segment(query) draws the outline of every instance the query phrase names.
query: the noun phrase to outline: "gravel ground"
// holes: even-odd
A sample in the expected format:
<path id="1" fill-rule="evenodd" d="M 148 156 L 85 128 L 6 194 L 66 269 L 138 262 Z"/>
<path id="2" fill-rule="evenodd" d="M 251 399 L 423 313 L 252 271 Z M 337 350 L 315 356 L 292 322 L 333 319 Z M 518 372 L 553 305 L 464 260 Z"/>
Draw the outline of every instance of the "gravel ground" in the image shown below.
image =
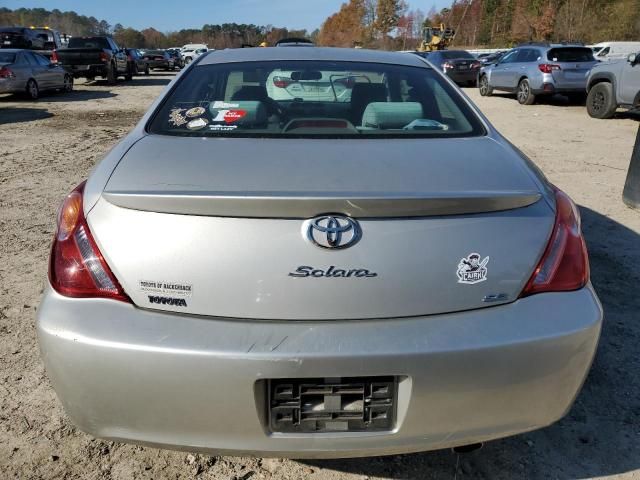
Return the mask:
<path id="1" fill-rule="evenodd" d="M 102 441 L 79 432 L 67 419 L 47 379 L 35 339 L 34 318 L 46 275 L 48 251 L 54 228 L 55 213 L 61 198 L 86 176 L 97 160 L 135 124 L 170 76 L 154 75 L 111 87 L 103 84 L 80 84 L 72 94 L 47 96 L 36 103 L 14 97 L 0 95 L 0 478 L 38 479 L 81 478 L 97 479 L 166 478 L 276 479 L 451 478 L 640 478 L 640 384 L 637 374 L 640 364 L 640 275 L 640 213 L 625 208 L 620 199 L 626 171 L 639 122 L 625 114 L 607 122 L 589 119 L 584 108 L 558 101 L 524 108 L 507 96 L 479 97 L 473 88 L 466 91 L 504 135 L 531 157 L 552 181 L 571 195 L 580 204 L 592 262 L 592 278 L 606 310 L 606 319 L 597 358 L 582 392 L 566 418 L 547 429 L 487 444 L 481 451 L 459 456 L 448 451 L 366 459 L 319 461 L 302 461 L 202 456 Z"/>

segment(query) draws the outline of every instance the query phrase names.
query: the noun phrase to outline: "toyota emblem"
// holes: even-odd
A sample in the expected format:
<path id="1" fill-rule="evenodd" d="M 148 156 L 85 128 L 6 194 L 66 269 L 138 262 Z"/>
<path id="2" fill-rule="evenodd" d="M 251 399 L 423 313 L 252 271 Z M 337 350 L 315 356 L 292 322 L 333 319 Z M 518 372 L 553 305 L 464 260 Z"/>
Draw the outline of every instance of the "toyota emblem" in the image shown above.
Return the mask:
<path id="1" fill-rule="evenodd" d="M 321 248 L 330 249 L 343 249 L 351 246 L 358 242 L 361 236 L 361 230 L 357 221 L 347 216 L 335 215 L 323 215 L 312 219 L 306 222 L 306 235 L 309 241 Z"/>

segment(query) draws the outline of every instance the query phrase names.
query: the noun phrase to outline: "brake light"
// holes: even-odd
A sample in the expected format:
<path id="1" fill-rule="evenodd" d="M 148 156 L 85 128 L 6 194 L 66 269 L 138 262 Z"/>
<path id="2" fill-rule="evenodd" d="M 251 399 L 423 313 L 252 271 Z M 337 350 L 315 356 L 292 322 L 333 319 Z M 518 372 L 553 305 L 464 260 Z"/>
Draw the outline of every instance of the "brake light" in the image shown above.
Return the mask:
<path id="1" fill-rule="evenodd" d="M 83 212 L 83 199 L 84 181 L 66 197 L 61 206 L 58 215 L 57 231 L 53 242 L 49 266 L 49 279 L 53 289 L 62 295 L 69 297 L 84 298 L 108 298 L 128 302 L 130 301 L 104 260 L 91 234 Z"/>
<path id="2" fill-rule="evenodd" d="M 99 56 L 100 60 L 100 61 L 105 63 L 109 62 L 109 57 L 107 53 L 105 52 L 100 52 Z"/>
<path id="3" fill-rule="evenodd" d="M 1 68 L 0 69 L 0 78 L 5 78 L 3 79 L 11 78 L 15 78 L 15 75 L 12 70 L 11 70 L 7 67 L 3 67 Z"/>
<path id="4" fill-rule="evenodd" d="M 546 73 L 552 73 L 552 72 L 557 70 L 561 70 L 561 68 L 559 65 L 551 64 L 539 64 L 538 67 L 541 72 Z"/>
<path id="5" fill-rule="evenodd" d="M 589 266 L 587 249 L 581 229 L 579 212 L 575 204 L 564 192 L 554 188 L 556 201 L 556 216 L 554 228 L 546 249 L 539 263 L 521 296 L 523 297 L 543 292 L 553 292 L 577 290 L 585 286 L 589 279 Z"/>
<path id="6" fill-rule="evenodd" d="M 51 63 L 57 63 L 59 62 L 59 58 L 57 54 L 56 50 L 53 50 L 52 52 L 51 59 Z"/>
<path id="7" fill-rule="evenodd" d="M 285 88 L 289 86 L 292 82 L 290 78 L 278 76 L 274 76 L 273 81 L 274 85 L 279 88 Z"/>

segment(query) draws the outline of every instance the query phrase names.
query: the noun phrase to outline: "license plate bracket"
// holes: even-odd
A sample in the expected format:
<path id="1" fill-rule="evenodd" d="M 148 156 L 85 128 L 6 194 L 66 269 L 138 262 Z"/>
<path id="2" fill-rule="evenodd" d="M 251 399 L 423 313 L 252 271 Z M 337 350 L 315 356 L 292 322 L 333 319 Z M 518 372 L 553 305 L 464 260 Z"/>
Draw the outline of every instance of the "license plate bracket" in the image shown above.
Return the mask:
<path id="1" fill-rule="evenodd" d="M 309 378 L 305 379 L 274 379 L 268 381 L 268 410 L 269 428 L 271 432 L 288 433 L 351 432 L 390 431 L 395 427 L 398 378 L 391 376 L 374 377 Z"/>

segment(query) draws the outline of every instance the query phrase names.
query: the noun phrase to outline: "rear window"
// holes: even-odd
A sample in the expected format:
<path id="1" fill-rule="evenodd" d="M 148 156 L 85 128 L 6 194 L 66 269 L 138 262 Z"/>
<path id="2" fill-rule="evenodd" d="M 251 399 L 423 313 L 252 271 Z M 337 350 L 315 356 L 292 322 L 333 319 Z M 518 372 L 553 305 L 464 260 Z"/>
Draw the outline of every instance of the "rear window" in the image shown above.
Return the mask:
<path id="1" fill-rule="evenodd" d="M 583 47 L 573 48 L 568 48 L 564 47 L 562 48 L 554 48 L 549 50 L 547 54 L 547 60 L 555 62 L 589 62 L 594 61 L 593 52 L 590 48 Z"/>
<path id="2" fill-rule="evenodd" d="M 442 58 L 447 60 L 454 59 L 474 59 L 475 57 L 470 53 L 466 51 L 441 51 L 439 52 Z"/>
<path id="3" fill-rule="evenodd" d="M 84 48 L 105 49 L 109 49 L 110 47 L 108 42 L 105 38 L 95 37 L 82 38 L 78 37 L 72 37 L 69 41 L 68 48 Z"/>
<path id="4" fill-rule="evenodd" d="M 430 68 L 370 63 L 306 61 L 272 61 L 200 65 L 188 71 L 156 111 L 149 125 L 150 133 L 185 136 L 334 137 L 410 136 L 431 137 L 456 136 L 473 136 L 485 134 L 481 122 L 455 89 Z"/>
<path id="5" fill-rule="evenodd" d="M 15 61 L 16 55 L 15 53 L 4 52 L 0 51 L 0 63 L 12 63 Z"/>

